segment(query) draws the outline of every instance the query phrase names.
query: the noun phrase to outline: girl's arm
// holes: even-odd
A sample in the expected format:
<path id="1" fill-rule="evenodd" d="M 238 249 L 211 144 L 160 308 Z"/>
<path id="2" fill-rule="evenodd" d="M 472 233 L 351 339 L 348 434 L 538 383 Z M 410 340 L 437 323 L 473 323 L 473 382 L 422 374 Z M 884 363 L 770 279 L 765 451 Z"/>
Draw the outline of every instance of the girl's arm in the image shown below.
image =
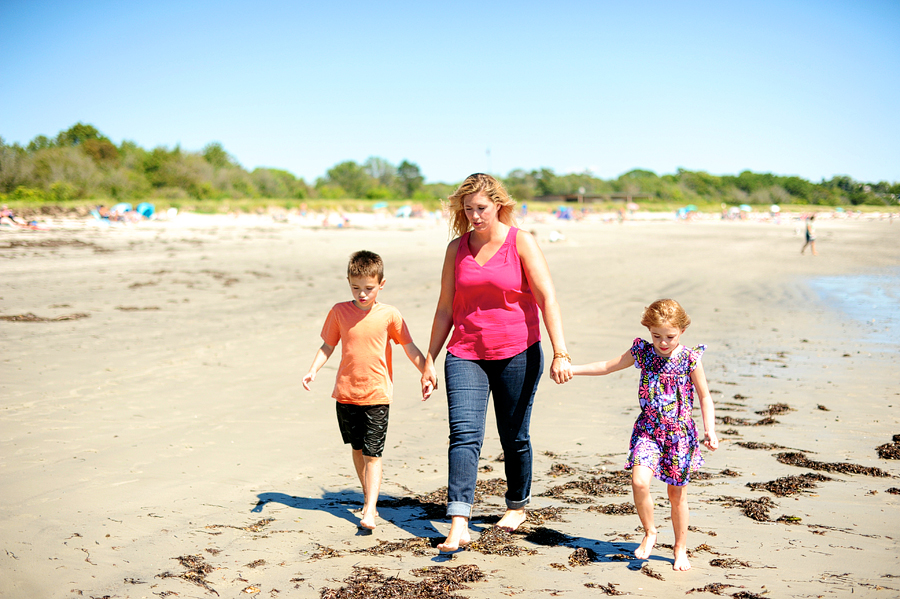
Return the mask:
<path id="1" fill-rule="evenodd" d="M 549 335 L 554 355 L 561 354 L 568 355 L 563 330 L 561 314 L 550 272 L 545 258 L 533 236 L 529 233 L 520 230 L 517 234 L 516 239 L 517 249 L 530 287 L 534 295 L 543 317 L 545 327 Z M 561 357 L 554 357 L 551 363 L 550 372 L 551 379 L 558 384 L 562 384 L 571 379 L 572 375 L 571 363 L 569 359 Z"/>
<path id="2" fill-rule="evenodd" d="M 715 429 L 715 411 L 713 402 L 711 398 L 705 373 L 703 369 L 702 362 L 698 361 L 696 366 L 691 375 L 691 379 L 698 396 L 700 405 L 705 437 L 703 441 L 707 448 L 713 451 L 718 448 L 718 441 Z"/>
<path id="3" fill-rule="evenodd" d="M 603 362 L 598 362 L 582 365 L 572 365 L 572 371 L 573 375 L 577 375 L 596 376 L 609 374 L 629 367 L 634 364 L 634 358 L 629 350 L 617 358 Z"/>
<path id="4" fill-rule="evenodd" d="M 310 390 L 310 383 L 314 381 L 318 371 L 326 362 L 334 351 L 335 347 L 324 343 L 317 352 L 307 374 L 303 377 L 302 382 L 303 387 L 307 390 Z"/>
<path id="5" fill-rule="evenodd" d="M 435 312 L 428 350 L 424 358 L 424 363 L 421 380 L 423 400 L 427 400 L 437 387 L 437 376 L 434 361 L 443 347 L 452 327 L 452 309 L 455 290 L 455 259 L 459 242 L 459 237 L 448 245 L 442 270 L 441 281 L 441 290 Z"/>

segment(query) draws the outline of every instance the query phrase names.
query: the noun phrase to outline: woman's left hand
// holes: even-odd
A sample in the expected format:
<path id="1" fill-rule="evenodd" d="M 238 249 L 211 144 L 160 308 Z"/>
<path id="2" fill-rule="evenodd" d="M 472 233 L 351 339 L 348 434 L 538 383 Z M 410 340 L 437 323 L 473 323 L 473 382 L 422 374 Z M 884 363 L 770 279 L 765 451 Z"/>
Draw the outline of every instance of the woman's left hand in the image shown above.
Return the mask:
<path id="1" fill-rule="evenodd" d="M 572 367 L 570 362 L 568 359 L 561 357 L 554 357 L 550 369 L 550 376 L 552 380 L 558 384 L 563 384 L 569 381 L 573 376 Z"/>

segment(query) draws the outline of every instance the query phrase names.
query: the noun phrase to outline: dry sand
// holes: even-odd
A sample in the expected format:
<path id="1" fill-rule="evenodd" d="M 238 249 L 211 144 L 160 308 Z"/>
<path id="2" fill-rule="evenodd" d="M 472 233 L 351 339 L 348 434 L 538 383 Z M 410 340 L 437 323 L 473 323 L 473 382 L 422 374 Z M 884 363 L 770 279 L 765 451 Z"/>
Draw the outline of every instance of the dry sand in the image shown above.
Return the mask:
<path id="1" fill-rule="evenodd" d="M 810 277 L 898 271 L 900 225 L 883 220 L 820 220 L 817 257 L 801 256 L 796 223 L 720 222 L 527 222 L 545 252 L 561 300 L 569 352 L 578 363 L 614 357 L 644 332 L 638 322 L 642 307 L 658 297 L 676 297 L 694 318 L 682 341 L 709 345 L 704 361 L 719 416 L 735 419 L 717 426 L 722 442 L 690 488 L 692 571 L 673 573 L 670 548 L 659 546 L 648 561 L 630 557 L 641 538 L 637 516 L 600 513 L 597 507 L 631 502 L 629 486 L 619 474 L 637 407 L 635 370 L 558 385 L 544 377 L 531 424 L 536 455 L 533 503 L 536 518 L 509 539 L 484 539 L 485 548 L 442 557 L 429 545 L 449 528 L 430 495 L 446 485 L 447 425 L 443 393 L 422 404 L 417 391 L 418 374 L 401 353 L 395 355 L 396 394 L 385 458 L 379 527 L 366 535 L 356 525 L 361 496 L 348 452 L 339 439 L 330 394 L 337 355 L 322 369 L 311 393 L 299 385 L 318 345 L 321 322 L 330 305 L 349 298 L 344 275 L 347 256 L 357 249 L 373 249 L 385 258 L 388 282 L 379 299 L 401 309 L 420 348 L 427 344 L 448 230 L 442 221 L 369 222 L 367 227 L 321 229 L 262 217 L 179 216 L 175 221 L 109 228 L 73 223 L 46 231 L 0 230 L 0 316 L 34 315 L 43 321 L 0 321 L 2 401 L 0 405 L 0 597 L 317 597 L 367 573 L 374 587 L 359 596 L 375 596 L 379 582 L 420 595 L 422 581 L 449 571 L 419 568 L 473 566 L 484 575 L 457 596 L 596 597 L 613 590 L 635 596 L 712 596 L 709 589 L 740 597 L 900 597 L 899 526 L 900 461 L 880 459 L 875 450 L 900 432 L 897 345 L 870 339 L 865 326 L 823 304 L 809 286 Z M 503 509 L 493 481 L 503 474 L 492 420 L 482 457 L 484 490 L 471 525 L 476 539 Z M 811 469 L 779 462 L 776 455 L 801 450 L 807 460 L 882 469 L 889 477 Z M 787 497 L 747 485 L 815 472 L 831 480 L 790 479 L 815 485 Z M 673 543 L 664 484 L 654 483 L 661 545 Z M 790 406 L 773 424 L 754 426 L 773 403 Z M 768 522 L 751 519 L 740 508 L 742 504 L 767 514 Z M 549 243 L 552 230 L 565 238 Z"/>

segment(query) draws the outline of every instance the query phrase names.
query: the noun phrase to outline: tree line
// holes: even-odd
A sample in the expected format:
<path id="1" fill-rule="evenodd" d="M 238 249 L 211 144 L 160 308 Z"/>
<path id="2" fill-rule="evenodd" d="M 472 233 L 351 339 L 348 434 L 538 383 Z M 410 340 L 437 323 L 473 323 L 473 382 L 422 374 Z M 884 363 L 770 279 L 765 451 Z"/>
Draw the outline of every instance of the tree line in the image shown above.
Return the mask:
<path id="1" fill-rule="evenodd" d="M 361 164 L 350 160 L 335 165 L 311 184 L 284 169 L 266 168 L 246 169 L 217 142 L 211 142 L 198 152 L 185 151 L 178 145 L 171 149 L 161 146 L 148 151 L 129 140 L 117 145 L 91 125 L 79 123 L 51 138 L 39 135 L 25 146 L 6 144 L 0 136 L 0 199 L 41 203 L 75 200 L 105 200 L 126 201 L 143 199 L 178 200 L 273 199 L 402 199 L 425 200 L 446 198 L 457 185 L 450 183 L 426 183 L 418 165 L 405 159 L 397 166 L 383 158 L 371 157 Z M 677 173 L 658 175 L 650 170 L 636 169 L 606 181 L 590 173 L 558 174 L 546 167 L 529 171 L 517 168 L 501 178 L 514 198 L 525 202 L 539 197 L 580 196 L 611 197 L 633 196 L 679 204 L 702 202 L 722 202 L 736 204 L 896 205 L 900 196 L 900 183 L 856 181 L 848 176 L 837 176 L 815 183 L 799 177 L 744 171 L 737 175 L 717 176 L 701 171 L 678 169 Z"/>

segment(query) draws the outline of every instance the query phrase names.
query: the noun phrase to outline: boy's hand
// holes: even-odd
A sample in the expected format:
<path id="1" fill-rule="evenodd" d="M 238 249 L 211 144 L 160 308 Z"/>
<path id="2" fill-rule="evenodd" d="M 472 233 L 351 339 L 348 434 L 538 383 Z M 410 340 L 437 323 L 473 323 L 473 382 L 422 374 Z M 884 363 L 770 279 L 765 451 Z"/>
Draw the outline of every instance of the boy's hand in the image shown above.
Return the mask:
<path id="1" fill-rule="evenodd" d="M 707 432 L 706 437 L 703 442 L 704 444 L 709 450 L 714 451 L 718 448 L 718 439 L 715 432 Z"/>
<path id="2" fill-rule="evenodd" d="M 309 372 L 303 377 L 302 382 L 303 387 L 308 391 L 310 390 L 310 383 L 315 380 L 315 372 Z"/>
<path id="3" fill-rule="evenodd" d="M 437 377 L 433 369 L 426 368 L 422 374 L 421 380 L 423 401 L 427 400 L 437 388 L 438 384 Z"/>

